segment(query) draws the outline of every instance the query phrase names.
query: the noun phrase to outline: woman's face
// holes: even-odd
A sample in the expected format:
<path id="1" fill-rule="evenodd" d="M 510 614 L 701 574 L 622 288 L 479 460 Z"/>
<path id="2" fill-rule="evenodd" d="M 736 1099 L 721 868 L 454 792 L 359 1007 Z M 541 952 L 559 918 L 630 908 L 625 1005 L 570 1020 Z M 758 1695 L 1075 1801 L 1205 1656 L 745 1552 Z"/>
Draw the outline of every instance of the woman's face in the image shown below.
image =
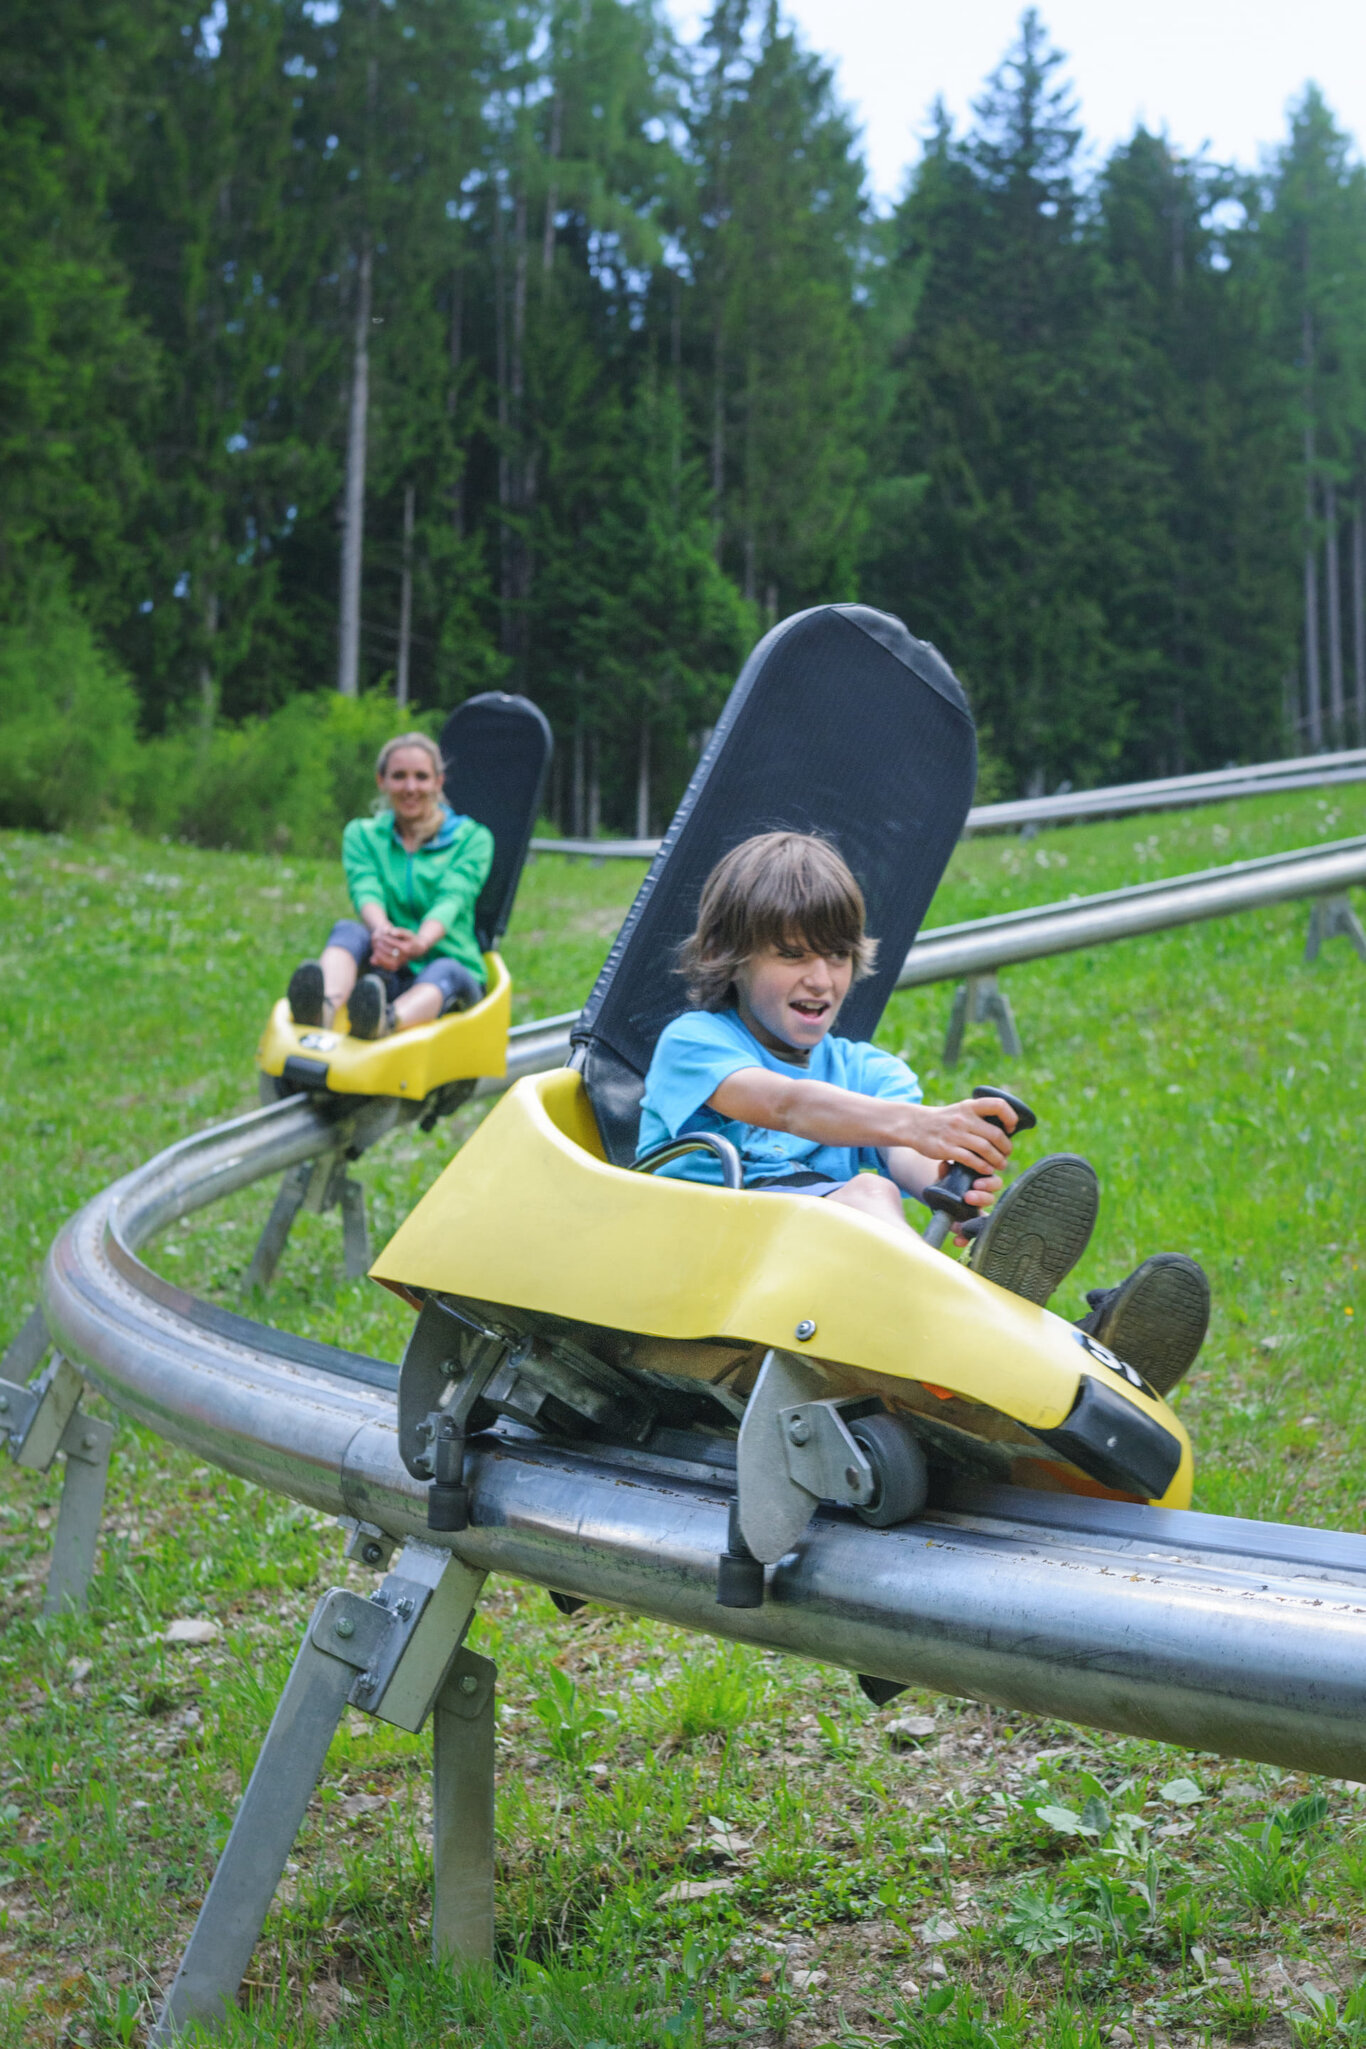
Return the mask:
<path id="1" fill-rule="evenodd" d="M 377 778 L 380 790 L 401 822 L 415 823 L 427 816 L 441 786 L 432 760 L 425 750 L 417 747 L 403 747 L 395 750 L 389 757 L 383 773 Z"/>

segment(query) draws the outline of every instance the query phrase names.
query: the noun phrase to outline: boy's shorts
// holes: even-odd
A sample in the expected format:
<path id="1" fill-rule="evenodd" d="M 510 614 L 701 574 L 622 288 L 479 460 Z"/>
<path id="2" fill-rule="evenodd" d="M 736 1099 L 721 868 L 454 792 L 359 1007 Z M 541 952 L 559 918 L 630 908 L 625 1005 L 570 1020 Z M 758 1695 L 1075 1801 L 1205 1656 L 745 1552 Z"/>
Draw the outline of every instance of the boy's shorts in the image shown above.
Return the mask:
<path id="1" fill-rule="evenodd" d="M 817 1197 L 825 1197 L 835 1192 L 846 1184 L 811 1172 L 798 1171 L 792 1174 L 746 1184 L 746 1192 L 765 1192 L 796 1193 Z"/>

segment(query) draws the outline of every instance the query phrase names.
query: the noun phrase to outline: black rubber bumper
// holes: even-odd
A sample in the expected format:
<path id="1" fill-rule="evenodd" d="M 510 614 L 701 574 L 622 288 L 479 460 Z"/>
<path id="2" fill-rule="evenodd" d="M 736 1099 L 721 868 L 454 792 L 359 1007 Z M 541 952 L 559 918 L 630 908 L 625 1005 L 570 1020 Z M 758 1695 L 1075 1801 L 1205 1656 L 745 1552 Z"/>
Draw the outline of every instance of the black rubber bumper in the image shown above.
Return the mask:
<path id="1" fill-rule="evenodd" d="M 1163 1496 L 1181 1464 L 1181 1442 L 1161 1424 L 1090 1374 L 1083 1378 L 1074 1407 L 1064 1423 L 1056 1429 L 1034 1432 L 1041 1442 L 1103 1485 L 1123 1491 L 1135 1491 L 1152 1500 Z"/>

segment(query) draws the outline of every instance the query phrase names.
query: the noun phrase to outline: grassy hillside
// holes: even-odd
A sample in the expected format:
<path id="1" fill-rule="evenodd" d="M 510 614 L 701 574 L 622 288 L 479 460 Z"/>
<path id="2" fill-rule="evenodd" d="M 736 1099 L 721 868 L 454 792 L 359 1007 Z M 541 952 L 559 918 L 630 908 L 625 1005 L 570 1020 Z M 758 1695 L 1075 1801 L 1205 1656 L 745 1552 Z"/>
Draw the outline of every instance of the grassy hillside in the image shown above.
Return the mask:
<path id="1" fill-rule="evenodd" d="M 425 1965 L 424 1744 L 349 1717 L 229 2040 L 382 2049 L 407 2043 L 621 2049 L 637 2044 L 885 2042 L 1060 2049 L 1112 2043 L 1339 2042 L 1366 2038 L 1366 1999 L 1353 1992 L 1366 1928 L 1366 1823 L 1358 1790 L 913 1695 L 876 1714 L 843 1674 L 714 1645 L 593 1609 L 564 1623 L 539 1593 L 499 1584 L 474 1639 L 500 1662 L 500 1977 L 457 1986 Z M 1305 906 L 1289 906 L 1010 971 L 1026 1056 L 1009 1064 L 980 1030 L 953 1077 L 939 1071 L 948 989 L 895 998 L 881 1037 L 917 1065 L 933 1100 L 997 1078 L 1029 1097 L 1042 1122 L 1017 1159 L 1066 1146 L 1095 1160 L 1105 1192 L 1100 1231 L 1058 1309 L 1162 1245 L 1194 1250 L 1211 1269 L 1217 1309 L 1209 1346 L 1180 1403 L 1197 1448 L 1197 1506 L 1325 1525 L 1363 1527 L 1361 1072 L 1366 969 L 1340 940 L 1304 966 Z M 0 1467 L 0 2048 L 135 2041 L 189 1925 L 313 1597 L 341 1574 L 335 1530 L 123 1428 L 90 1616 L 37 1621 L 56 1481 Z M 51 1233 L 81 1200 L 167 1142 L 253 1102 L 252 1045 L 269 1001 L 341 907 L 332 865 L 212 854 L 109 834 L 88 841 L 1 835 L 0 1093 L 6 1138 L 0 1205 L 0 1333 L 24 1316 Z M 1366 792 L 1350 791 L 965 844 L 956 855 L 929 921 L 941 923 L 1366 831 Z M 540 858 L 531 864 L 507 950 L 523 1017 L 570 1008 L 585 992 L 643 869 Z M 396 1357 L 410 1319 L 382 1290 L 341 1279 L 337 1220 L 301 1218 L 268 1309 L 284 1325 Z M 270 1192 L 258 1188 L 170 1232 L 153 1257 L 173 1277 L 234 1305 Z M 405 1213 L 468 1129 L 468 1119 L 384 1146 L 363 1165 L 377 1239 Z M 220 1625 L 212 1648 L 167 1649 L 165 1623 L 191 1613 Z M 679 1880 L 729 1881 L 699 1900 L 659 1904 Z"/>

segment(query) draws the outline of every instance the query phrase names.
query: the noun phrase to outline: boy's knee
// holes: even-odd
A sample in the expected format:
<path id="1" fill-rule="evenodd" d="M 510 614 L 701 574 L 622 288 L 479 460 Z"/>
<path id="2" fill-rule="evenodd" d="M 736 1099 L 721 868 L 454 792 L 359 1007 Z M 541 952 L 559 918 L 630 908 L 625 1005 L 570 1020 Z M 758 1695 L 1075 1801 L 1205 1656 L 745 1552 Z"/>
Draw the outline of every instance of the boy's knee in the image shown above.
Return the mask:
<path id="1" fill-rule="evenodd" d="M 905 1222 L 900 1194 L 889 1181 L 871 1174 L 860 1174 L 831 1195 L 828 1200 L 837 1201 L 883 1219 Z"/>

